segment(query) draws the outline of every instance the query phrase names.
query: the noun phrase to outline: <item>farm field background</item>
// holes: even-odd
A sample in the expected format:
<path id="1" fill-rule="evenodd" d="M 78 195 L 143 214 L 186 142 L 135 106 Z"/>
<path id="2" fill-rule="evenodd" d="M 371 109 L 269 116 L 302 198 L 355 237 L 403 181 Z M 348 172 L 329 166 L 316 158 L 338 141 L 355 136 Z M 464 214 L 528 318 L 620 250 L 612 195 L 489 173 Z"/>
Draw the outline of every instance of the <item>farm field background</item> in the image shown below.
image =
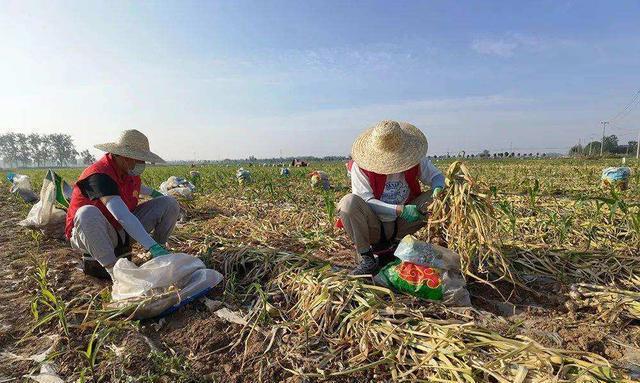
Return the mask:
<path id="1" fill-rule="evenodd" d="M 162 320 L 128 321 L 108 309 L 109 285 L 81 274 L 78 257 L 66 244 L 16 226 L 31 207 L 7 191 L 9 186 L 2 172 L 0 247 L 2 266 L 0 282 L 0 381 L 38 372 L 42 363 L 52 362 L 65 381 L 127 382 L 274 381 L 479 381 L 511 382 L 518 381 L 632 381 L 640 376 L 640 165 L 632 159 L 630 189 L 614 195 L 600 188 L 600 173 L 605 166 L 619 166 L 619 160 L 532 159 L 528 160 L 473 160 L 466 163 L 474 177 L 491 195 L 496 224 L 492 234 L 512 276 L 511 282 L 491 264 L 480 264 L 481 280 L 467 277 L 474 308 L 454 309 L 396 294 L 340 272 L 354 264 L 354 252 L 345 234 L 334 226 L 337 203 L 350 189 L 344 163 L 313 163 L 307 168 L 292 168 L 290 177 L 280 177 L 278 167 L 247 166 L 254 182 L 240 186 L 235 179 L 236 166 L 149 166 L 143 175 L 143 183 L 156 188 L 171 175 L 187 176 L 191 169 L 201 173 L 195 200 L 182 202 L 185 216 L 167 245 L 173 250 L 193 254 L 226 276 L 223 286 L 208 295 L 208 301 L 199 301 Z M 321 169 L 330 175 L 332 190 L 311 189 L 308 172 Z M 236 322 L 213 315 L 208 305 L 223 305 L 239 315 Z M 39 190 L 45 170 L 20 170 L 31 177 L 34 190 Z M 443 243 L 437 228 L 420 230 L 417 237 Z M 74 181 L 82 169 L 54 169 L 67 180 Z M 452 161 L 436 161 L 436 165 L 445 172 Z M 48 359 L 28 358 L 47 351 Z"/>

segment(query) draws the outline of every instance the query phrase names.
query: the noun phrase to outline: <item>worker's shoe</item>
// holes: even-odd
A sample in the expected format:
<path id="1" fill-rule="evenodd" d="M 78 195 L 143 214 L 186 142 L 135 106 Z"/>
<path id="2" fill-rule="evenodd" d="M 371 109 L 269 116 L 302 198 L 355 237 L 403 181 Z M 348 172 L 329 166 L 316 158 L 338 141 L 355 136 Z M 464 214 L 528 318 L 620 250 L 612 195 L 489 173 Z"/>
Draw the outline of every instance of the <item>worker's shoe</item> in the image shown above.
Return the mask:
<path id="1" fill-rule="evenodd" d="M 100 279 L 111 280 L 111 276 L 103 266 L 89 254 L 85 253 L 82 259 L 82 264 L 83 272 L 87 275 L 95 277 Z M 131 260 L 132 253 L 132 249 L 130 245 L 123 245 L 114 249 L 115 254 L 118 259 L 122 258 L 126 258 L 127 260 Z"/>
<path id="2" fill-rule="evenodd" d="M 110 280 L 111 278 L 105 268 L 96 260 L 89 254 L 84 254 L 82 260 L 82 266 L 84 274 L 98 278 L 103 279 Z"/>
<path id="3" fill-rule="evenodd" d="M 381 269 L 390 263 L 391 263 L 397 260 L 398 259 L 394 256 L 393 252 L 389 252 L 391 253 L 386 253 L 378 254 L 378 264 L 380 269 Z"/>
<path id="4" fill-rule="evenodd" d="M 397 243 L 389 243 L 386 248 L 378 249 L 374 248 L 373 251 L 378 261 L 378 265 L 381 270 L 384 267 L 388 264 L 396 260 L 397 259 L 394 255 L 396 249 L 398 245 Z"/>
<path id="5" fill-rule="evenodd" d="M 123 244 L 125 245 L 120 245 L 114 249 L 114 252 L 117 258 L 125 258 L 129 260 L 131 260 L 132 254 L 132 246 L 129 244 Z"/>
<path id="6" fill-rule="evenodd" d="M 361 261 L 359 265 L 351 271 L 350 275 L 372 275 L 372 276 L 376 275 L 379 270 L 379 265 L 377 260 L 371 251 L 361 255 Z"/>

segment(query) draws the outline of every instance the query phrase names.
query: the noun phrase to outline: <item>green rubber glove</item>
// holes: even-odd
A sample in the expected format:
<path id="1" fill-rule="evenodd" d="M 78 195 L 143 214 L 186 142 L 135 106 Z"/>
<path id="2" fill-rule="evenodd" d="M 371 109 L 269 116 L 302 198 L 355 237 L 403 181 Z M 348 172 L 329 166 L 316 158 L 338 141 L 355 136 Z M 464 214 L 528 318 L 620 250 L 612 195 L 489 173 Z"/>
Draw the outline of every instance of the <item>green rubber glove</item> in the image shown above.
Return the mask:
<path id="1" fill-rule="evenodd" d="M 170 254 L 170 252 L 163 246 L 157 243 L 148 249 L 151 255 L 153 259 L 159 256 L 166 255 Z"/>
<path id="2" fill-rule="evenodd" d="M 432 198 L 435 199 L 442 191 L 443 190 L 442 187 L 435 187 L 433 190 L 432 194 Z"/>
<path id="3" fill-rule="evenodd" d="M 403 207 L 402 214 L 399 216 L 405 220 L 410 223 L 415 222 L 419 220 L 424 219 L 424 215 L 421 214 L 417 206 L 415 205 L 407 205 Z"/>
<path id="4" fill-rule="evenodd" d="M 154 189 L 151 194 L 151 197 L 154 198 L 165 196 L 163 194 L 158 191 Z"/>

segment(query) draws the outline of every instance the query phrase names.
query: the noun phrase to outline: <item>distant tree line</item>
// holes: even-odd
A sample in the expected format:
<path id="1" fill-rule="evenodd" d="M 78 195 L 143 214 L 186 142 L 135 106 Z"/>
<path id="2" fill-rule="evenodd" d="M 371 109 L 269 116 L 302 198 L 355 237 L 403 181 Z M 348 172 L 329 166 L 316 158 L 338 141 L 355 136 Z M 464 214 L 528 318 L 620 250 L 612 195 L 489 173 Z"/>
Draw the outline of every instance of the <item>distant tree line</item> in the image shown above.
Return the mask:
<path id="1" fill-rule="evenodd" d="M 555 153 L 542 153 L 538 152 L 534 153 L 527 153 L 505 152 L 496 152 L 492 153 L 486 149 L 481 152 L 477 154 L 467 154 L 463 151 L 455 155 L 446 154 L 438 156 L 439 155 L 428 156 L 429 158 L 442 159 L 460 158 L 469 159 L 477 158 L 482 159 L 492 159 L 515 158 L 538 158 L 555 157 L 559 156 Z"/>
<path id="2" fill-rule="evenodd" d="M 218 163 L 227 164 L 244 163 L 267 164 L 288 164 L 295 160 L 300 160 L 308 163 L 310 162 L 333 161 L 342 160 L 346 160 L 350 157 L 342 156 L 328 156 L 320 157 L 312 156 L 290 157 L 259 158 L 257 158 L 254 156 L 250 156 L 245 159 L 226 159 L 219 161 L 215 161 Z"/>
<path id="3" fill-rule="evenodd" d="M 605 136 L 604 140 L 603 153 L 623 155 L 635 155 L 637 148 L 638 142 L 633 140 L 621 145 L 616 135 L 611 135 L 609 136 Z M 600 149 L 602 145 L 602 141 L 593 141 L 585 145 L 577 144 L 570 148 L 569 154 L 573 156 L 592 156 L 600 154 Z"/>
<path id="4" fill-rule="evenodd" d="M 85 164 L 93 163 L 96 159 L 86 150 L 79 153 L 76 149 L 72 139 L 70 135 L 57 133 L 49 134 L 41 134 L 33 133 L 29 134 L 8 132 L 0 135 L 0 157 L 6 166 L 18 167 L 39 166 L 65 166 L 78 164 L 78 160 Z"/>

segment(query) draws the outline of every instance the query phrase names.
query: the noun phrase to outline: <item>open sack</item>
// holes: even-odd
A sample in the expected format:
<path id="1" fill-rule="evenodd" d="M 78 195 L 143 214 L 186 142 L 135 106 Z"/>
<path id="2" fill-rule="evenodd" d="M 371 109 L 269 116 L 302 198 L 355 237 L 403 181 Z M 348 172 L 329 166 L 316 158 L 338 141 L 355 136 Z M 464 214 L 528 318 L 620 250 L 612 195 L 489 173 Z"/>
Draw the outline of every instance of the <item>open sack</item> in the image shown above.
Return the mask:
<path id="1" fill-rule="evenodd" d="M 465 281 L 460 271 L 460 255 L 444 247 L 417 240 L 413 235 L 407 235 L 402 240 L 394 253 L 396 260 L 384 266 L 375 278 L 376 282 L 387 286 L 397 291 L 427 300 L 440 301 L 449 306 L 471 306 L 470 300 Z"/>
<path id="2" fill-rule="evenodd" d="M 45 235 L 55 238 L 63 239 L 66 219 L 66 211 L 56 207 L 56 203 L 64 207 L 68 207 L 68 202 L 70 198 L 72 190 L 71 186 L 64 181 L 61 177 L 51 170 L 49 170 L 44 178 L 40 192 L 40 199 L 30 210 L 26 218 L 18 223 L 19 225 L 33 229 L 37 229 L 42 230 Z"/>
<path id="3" fill-rule="evenodd" d="M 140 266 L 126 259 L 119 259 L 113 269 L 112 307 L 119 308 L 130 307 L 129 313 L 136 319 L 142 319 L 165 316 L 175 311 L 179 308 L 204 295 L 223 280 L 222 274 L 212 269 L 207 269 L 200 259 L 184 253 L 175 253 L 154 258 Z"/>

